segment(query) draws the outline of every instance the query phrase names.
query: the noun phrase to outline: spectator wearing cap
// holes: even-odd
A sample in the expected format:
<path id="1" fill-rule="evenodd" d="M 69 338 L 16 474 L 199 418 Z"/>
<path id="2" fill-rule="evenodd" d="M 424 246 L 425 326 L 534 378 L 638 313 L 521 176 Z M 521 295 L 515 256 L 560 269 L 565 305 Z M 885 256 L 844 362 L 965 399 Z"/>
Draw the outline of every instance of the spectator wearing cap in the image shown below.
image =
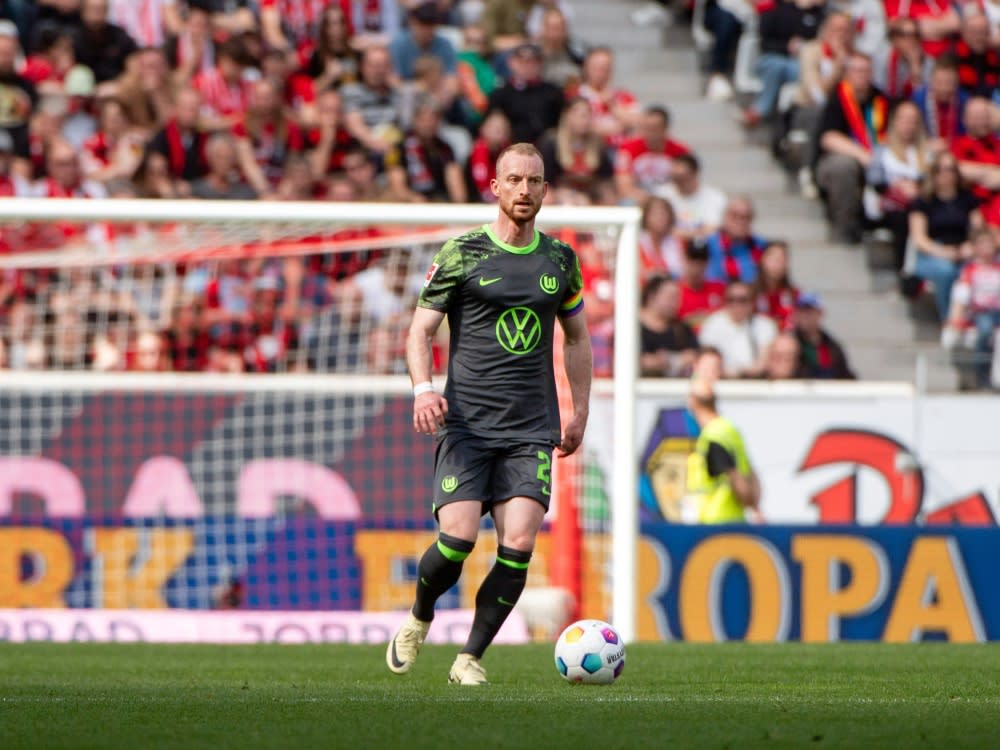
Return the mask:
<path id="1" fill-rule="evenodd" d="M 735 280 L 751 283 L 757 278 L 760 259 L 768 242 L 753 231 L 754 207 L 750 196 L 733 196 L 727 203 L 720 228 L 705 239 L 709 255 L 707 278 L 725 283 Z"/>
<path id="2" fill-rule="evenodd" d="M 725 293 L 725 284 L 707 279 L 706 274 L 708 263 L 708 250 L 703 240 L 696 239 L 686 244 L 684 261 L 679 281 L 681 295 L 679 315 L 697 332 L 707 316 L 720 309 L 723 304 Z"/>
<path id="3" fill-rule="evenodd" d="M 68 71 L 63 81 L 62 92 L 65 105 L 65 112 L 61 118 L 61 132 L 63 137 L 75 147 L 82 148 L 84 143 L 97 132 L 97 122 L 94 112 L 94 97 L 96 84 L 93 73 L 87 66 L 76 64 Z"/>
<path id="4" fill-rule="evenodd" d="M 425 201 L 461 203 L 467 202 L 467 192 L 461 169 L 450 146 L 440 137 L 441 113 L 437 104 L 431 98 L 422 98 L 416 106 L 412 126 L 398 146 L 386 154 L 385 162 L 389 193 L 395 200 L 417 202 Z"/>
<path id="5" fill-rule="evenodd" d="M 691 373 L 699 341 L 690 326 L 679 318 L 680 292 L 677 282 L 664 275 L 653 275 L 647 280 L 642 289 L 640 300 L 639 320 L 640 328 L 640 377 L 683 377 Z"/>
<path id="6" fill-rule="evenodd" d="M 13 34 L 15 27 L 9 23 L 8 33 L 0 33 L 0 130 L 6 131 L 12 138 L 14 145 L 14 153 L 21 159 L 28 159 L 30 155 L 28 132 L 28 124 L 38 100 L 36 89 L 32 83 L 17 72 L 17 59 L 21 51 L 17 37 Z"/>
<path id="7" fill-rule="evenodd" d="M 109 0 L 80 0 L 80 26 L 74 30 L 74 48 L 77 61 L 89 67 L 94 73 L 98 83 L 109 81 L 121 75 L 124 70 L 126 58 L 138 49 L 136 43 L 125 30 L 109 21 Z"/>
<path id="8" fill-rule="evenodd" d="M 613 85 L 614 69 L 614 53 L 611 48 L 601 46 L 589 49 L 582 63 L 582 76 L 578 92 L 579 96 L 587 100 L 590 105 L 595 118 L 595 128 L 610 146 L 619 146 L 639 125 L 642 113 L 638 99 L 630 90 Z"/>
<path id="9" fill-rule="evenodd" d="M 621 200 L 642 206 L 651 194 L 664 187 L 669 181 L 674 157 L 691 152 L 686 145 L 670 137 L 670 116 L 667 109 L 656 105 L 645 108 L 638 121 L 638 135 L 623 141 L 616 152 L 615 163 L 615 181 L 618 194 Z"/>
<path id="10" fill-rule="evenodd" d="M 722 355 L 724 378 L 755 378 L 762 377 L 768 348 L 779 332 L 775 323 L 769 316 L 756 314 L 753 292 L 749 284 L 737 280 L 729 283 L 726 288 L 723 308 L 709 315 L 704 321 L 698 333 L 699 342 L 704 346 L 710 346 L 719 350 Z"/>
<path id="11" fill-rule="evenodd" d="M 343 97 L 345 126 L 350 134 L 373 153 L 384 154 L 398 142 L 402 133 L 402 94 L 393 72 L 390 53 L 385 46 L 371 46 L 363 54 L 360 67 L 360 81 L 343 87 L 341 92 Z"/>
<path id="12" fill-rule="evenodd" d="M 191 183 L 191 196 L 197 198 L 216 200 L 249 200 L 257 197 L 256 193 L 239 172 L 236 148 L 231 135 L 220 132 L 212 135 L 206 143 L 205 154 L 209 172 L 204 176 Z"/>
<path id="13" fill-rule="evenodd" d="M 173 115 L 148 143 L 147 151 L 159 154 L 166 158 L 171 178 L 178 183 L 178 191 L 186 196 L 190 191 L 190 183 L 206 175 L 208 171 L 208 164 L 205 153 L 208 135 L 200 126 L 199 118 L 202 100 L 197 90 L 189 88 L 179 91 L 176 97 Z"/>
<path id="14" fill-rule="evenodd" d="M 855 379 L 856 377 L 850 367 L 845 353 L 841 345 L 822 327 L 823 309 L 821 299 L 815 293 L 803 292 L 796 302 L 794 333 L 801 347 L 801 371 L 802 377 L 813 379 Z"/>
<path id="15" fill-rule="evenodd" d="M 542 51 L 535 44 L 524 43 L 511 50 L 508 60 L 511 74 L 505 84 L 491 93 L 489 100 L 489 109 L 501 109 L 510 120 L 513 141 L 534 143 L 549 129 L 557 126 L 564 102 L 563 92 L 559 87 L 542 79 Z"/>
<path id="16" fill-rule="evenodd" d="M 717 231 L 721 224 L 727 202 L 726 194 L 718 188 L 702 182 L 700 174 L 700 162 L 694 154 L 688 153 L 675 156 L 671 162 L 670 181 L 655 193 L 668 200 L 674 209 L 676 219 L 675 234 L 680 240 L 689 241 L 695 238 L 705 238 Z"/>

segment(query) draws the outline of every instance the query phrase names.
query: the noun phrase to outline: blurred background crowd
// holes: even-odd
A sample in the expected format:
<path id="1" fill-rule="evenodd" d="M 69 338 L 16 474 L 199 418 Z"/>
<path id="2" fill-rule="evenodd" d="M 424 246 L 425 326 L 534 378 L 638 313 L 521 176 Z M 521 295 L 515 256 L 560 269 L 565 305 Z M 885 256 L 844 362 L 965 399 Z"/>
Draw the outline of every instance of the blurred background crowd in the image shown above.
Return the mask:
<path id="1" fill-rule="evenodd" d="M 719 349 L 728 378 L 854 378 L 844 349 L 823 325 L 824 300 L 794 284 L 788 242 L 754 231 L 754 198 L 703 181 L 698 155 L 671 129 L 670 101 L 641 101 L 615 74 L 616 50 L 575 33 L 571 0 L 0 0 L 0 196 L 9 197 L 292 200 L 350 202 L 490 202 L 495 157 L 509 142 L 533 141 L 543 154 L 552 204 L 640 206 L 641 372 L 647 376 L 686 376 L 699 346 Z M 845 244 L 880 237 L 890 249 L 903 293 L 934 298 L 949 346 L 960 342 L 978 350 L 976 384 L 989 386 L 989 354 L 1000 319 L 1000 267 L 996 258 L 1000 205 L 1000 3 L 932 1 L 700 0 L 622 7 L 641 26 L 685 19 L 705 55 L 708 99 L 737 97 L 741 78 L 752 78 L 755 93 L 737 113 L 747 131 L 768 133 L 776 157 L 796 172 L 802 193 L 825 204 L 834 240 Z M 9 368 L 243 372 L 324 371 L 403 372 L 402 334 L 433 246 L 419 253 L 387 249 L 385 227 L 344 228 L 317 239 L 317 248 L 371 238 L 369 249 L 260 260 L 45 269 L 9 269 L 0 279 L 0 363 Z M 562 233 L 581 256 L 597 375 L 611 375 L 613 260 L 597 235 L 568 229 Z M 59 223 L 0 227 L 0 253 L 102 247 L 129 239 L 135 227 Z"/>

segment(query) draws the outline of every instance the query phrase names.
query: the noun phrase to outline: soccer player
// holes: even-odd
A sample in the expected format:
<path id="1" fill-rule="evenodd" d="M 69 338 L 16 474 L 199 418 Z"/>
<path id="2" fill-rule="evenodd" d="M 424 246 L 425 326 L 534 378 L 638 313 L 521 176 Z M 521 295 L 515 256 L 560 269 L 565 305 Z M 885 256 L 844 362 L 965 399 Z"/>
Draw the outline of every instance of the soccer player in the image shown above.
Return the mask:
<path id="1" fill-rule="evenodd" d="M 450 670 L 449 681 L 468 686 L 488 682 L 480 660 L 523 591 L 535 540 L 549 502 L 553 448 L 562 456 L 574 453 L 581 444 L 588 416 L 592 366 L 590 339 L 584 322 L 580 263 L 571 247 L 536 230 L 533 223 L 547 192 L 541 154 L 529 143 L 516 143 L 500 153 L 491 187 L 499 202 L 497 220 L 446 242 L 431 264 L 408 334 L 406 352 L 414 393 L 414 426 L 418 432 L 438 436 L 432 508 L 441 531 L 419 561 L 415 603 L 405 623 L 389 644 L 386 659 L 391 671 L 400 674 L 410 671 L 432 622 L 436 600 L 459 580 L 463 563 L 476 543 L 482 514 L 491 513 L 498 539 L 497 560 L 478 590 L 472 632 Z M 557 318 L 564 331 L 565 370 L 572 390 L 573 416 L 561 431 L 552 357 L 554 324 Z M 447 315 L 450 332 L 449 373 L 443 395 L 431 383 L 431 339 Z"/>

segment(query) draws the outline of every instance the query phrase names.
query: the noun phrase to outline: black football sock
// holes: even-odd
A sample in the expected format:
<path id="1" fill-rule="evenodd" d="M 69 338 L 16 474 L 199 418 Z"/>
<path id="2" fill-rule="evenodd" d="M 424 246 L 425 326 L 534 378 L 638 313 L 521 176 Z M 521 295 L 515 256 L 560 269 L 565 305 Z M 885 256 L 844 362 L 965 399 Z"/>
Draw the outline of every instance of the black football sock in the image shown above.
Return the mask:
<path id="1" fill-rule="evenodd" d="M 418 580 L 416 590 L 416 600 L 411 612 L 418 620 L 429 622 L 433 620 L 435 601 L 458 581 L 465 560 L 474 547 L 474 542 L 461 539 L 440 532 L 438 539 L 425 552 L 418 564 Z"/>
<path id="2" fill-rule="evenodd" d="M 498 550 L 496 563 L 484 580 L 477 594 L 475 616 L 469 637 L 462 652 L 480 658 L 494 638 L 519 598 L 525 586 L 531 553 L 513 549 L 501 545 Z"/>

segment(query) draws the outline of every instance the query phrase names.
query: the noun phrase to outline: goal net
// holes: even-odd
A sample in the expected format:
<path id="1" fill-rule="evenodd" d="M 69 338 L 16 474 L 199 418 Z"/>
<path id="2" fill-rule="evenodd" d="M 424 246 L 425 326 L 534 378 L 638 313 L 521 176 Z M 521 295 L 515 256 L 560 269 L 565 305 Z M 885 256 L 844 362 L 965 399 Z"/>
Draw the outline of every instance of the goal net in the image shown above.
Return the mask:
<path id="1" fill-rule="evenodd" d="M 411 602 L 417 560 L 434 535 L 429 510 L 433 442 L 413 432 L 404 357 L 404 331 L 432 257 L 445 239 L 494 218 L 494 206 L 23 199 L 0 202 L 0 363 L 0 607 L 229 608 L 272 610 L 397 610 Z M 535 636 L 548 638 L 572 614 L 612 618 L 629 638 L 635 607 L 632 585 L 635 555 L 635 453 L 629 392 L 635 381 L 636 238 L 638 214 L 634 209 L 550 207 L 539 213 L 539 228 L 572 242 L 582 260 L 597 372 L 590 432 L 616 435 L 611 457 L 604 442 L 587 443 L 575 457 L 556 462 L 554 502 L 536 552 L 522 608 Z M 442 598 L 441 608 L 468 608 L 495 552 L 490 533 L 482 535 L 461 585 Z M 442 379 L 447 366 L 446 337 L 434 344 L 435 377 Z"/>

